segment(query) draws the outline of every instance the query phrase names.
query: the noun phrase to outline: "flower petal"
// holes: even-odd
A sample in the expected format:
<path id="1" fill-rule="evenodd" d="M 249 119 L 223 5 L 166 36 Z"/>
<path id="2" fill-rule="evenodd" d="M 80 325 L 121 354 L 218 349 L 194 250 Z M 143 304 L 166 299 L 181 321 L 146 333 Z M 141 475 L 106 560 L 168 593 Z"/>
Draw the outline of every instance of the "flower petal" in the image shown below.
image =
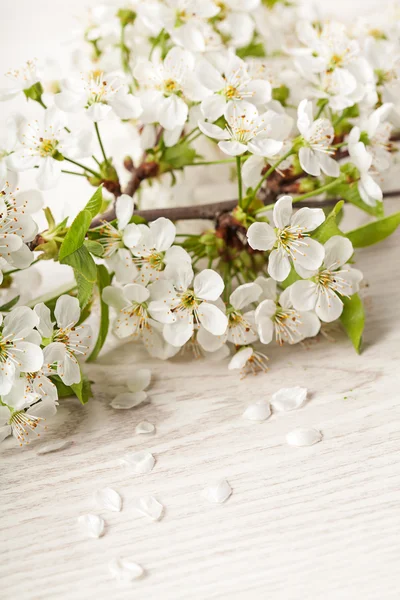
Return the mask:
<path id="1" fill-rule="evenodd" d="M 149 290 L 145 286 L 138 284 L 129 284 L 124 287 L 123 292 L 126 299 L 133 303 L 141 304 L 147 301 L 150 295 Z"/>
<path id="2" fill-rule="evenodd" d="M 232 492 L 232 488 L 226 480 L 221 480 L 203 490 L 203 495 L 209 502 L 219 504 L 223 503 L 231 496 Z"/>
<path id="3" fill-rule="evenodd" d="M 147 421 L 142 421 L 136 426 L 135 431 L 136 434 L 149 434 L 154 432 L 155 430 L 155 426 L 151 423 Z"/>
<path id="4" fill-rule="evenodd" d="M 275 203 L 273 211 L 273 219 L 276 226 L 281 230 L 288 226 L 291 220 L 292 212 L 292 197 L 287 195 L 279 198 L 277 202 Z"/>
<path id="5" fill-rule="evenodd" d="M 95 496 L 95 500 L 99 507 L 111 511 L 116 512 L 120 512 L 122 507 L 122 498 L 114 489 L 107 487 L 100 490 L 96 491 Z"/>
<path id="6" fill-rule="evenodd" d="M 296 212 L 293 216 L 291 220 L 291 224 L 292 226 L 301 228 L 304 231 L 312 231 L 314 230 L 325 221 L 325 215 L 323 209 L 312 209 L 305 207 Z"/>
<path id="7" fill-rule="evenodd" d="M 194 292 L 197 297 L 204 300 L 215 301 L 220 297 L 224 289 L 224 282 L 221 276 L 215 271 L 211 269 L 205 269 L 195 276 L 194 281 Z"/>
<path id="8" fill-rule="evenodd" d="M 87 514 L 79 517 L 78 522 L 81 528 L 86 534 L 89 538 L 99 538 L 104 534 L 104 530 L 105 524 L 103 519 L 97 515 L 91 514 Z"/>
<path id="9" fill-rule="evenodd" d="M 55 452 L 70 447 L 73 443 L 72 441 L 66 440 L 63 440 L 43 445 L 39 446 L 39 447 L 36 453 L 38 455 L 42 455 Z"/>
<path id="10" fill-rule="evenodd" d="M 294 410 L 300 408 L 304 403 L 307 397 L 307 388 L 297 387 L 290 388 L 283 388 L 274 393 L 271 400 L 271 403 L 274 409 L 274 410 L 282 412 Z"/>
<path id="11" fill-rule="evenodd" d="M 317 284 L 311 281 L 304 281 L 298 281 L 290 286 L 290 298 L 294 308 L 300 311 L 306 311 L 314 309 L 318 298 L 318 289 Z"/>
<path id="12" fill-rule="evenodd" d="M 232 306 L 237 310 L 241 310 L 241 309 L 258 300 L 262 293 L 262 288 L 254 282 L 250 283 L 247 283 L 239 286 L 234 290 L 230 296 L 229 301 Z"/>
<path id="13" fill-rule="evenodd" d="M 172 245 L 175 239 L 176 232 L 176 228 L 174 224 L 168 219 L 164 217 L 161 217 L 154 221 L 150 225 L 150 230 L 154 245 L 157 251 L 163 252 L 169 249 Z"/>
<path id="14" fill-rule="evenodd" d="M 151 369 L 140 369 L 135 372 L 133 377 L 130 377 L 127 382 L 127 386 L 131 392 L 137 392 L 145 390 L 149 387 L 151 380 Z"/>
<path id="15" fill-rule="evenodd" d="M 237 141 L 220 141 L 218 144 L 219 148 L 226 154 L 233 156 L 238 156 L 242 154 L 248 150 L 247 145 Z"/>
<path id="16" fill-rule="evenodd" d="M 203 133 L 208 137 L 219 140 L 228 140 L 230 137 L 229 133 L 225 130 L 216 125 L 206 122 L 199 121 L 198 124 L 199 129 Z"/>
<path id="17" fill-rule="evenodd" d="M 123 194 L 117 198 L 116 205 L 116 216 L 118 223 L 118 229 L 123 231 L 128 224 L 132 216 L 133 212 L 134 205 L 134 201 L 132 196 L 125 194 Z"/>
<path id="18" fill-rule="evenodd" d="M 269 257 L 268 264 L 268 272 L 270 276 L 274 279 L 279 282 L 284 281 L 288 277 L 291 268 L 289 258 L 286 252 L 282 249 L 277 249 L 272 251 Z"/>
<path id="19" fill-rule="evenodd" d="M 286 440 L 289 445 L 300 447 L 306 446 L 310 446 L 321 441 L 322 439 L 322 435 L 320 431 L 313 429 L 300 428 L 291 432 L 286 435 Z"/>
<path id="20" fill-rule="evenodd" d="M 147 393 L 144 391 L 139 391 L 135 392 L 124 392 L 118 395 L 114 398 L 110 404 L 114 409 L 130 409 L 139 405 L 144 402 L 147 398 Z"/>
<path id="21" fill-rule="evenodd" d="M 64 328 L 70 327 L 74 325 L 79 321 L 80 315 L 80 311 L 79 302 L 77 298 L 66 295 L 62 295 L 57 300 L 54 312 L 57 323 L 59 327 Z"/>
<path id="22" fill-rule="evenodd" d="M 331 322 L 337 320 L 340 316 L 343 310 L 343 302 L 334 291 L 329 288 L 325 287 L 318 295 L 318 299 L 315 307 L 315 311 L 317 315 L 322 321 L 327 322 Z"/>
<path id="23" fill-rule="evenodd" d="M 211 333 L 216 336 L 220 336 L 224 334 L 227 328 L 228 324 L 228 319 L 226 315 L 215 305 L 204 302 L 199 306 L 198 312 L 198 317 L 201 324 L 205 329 Z"/>
<path id="24" fill-rule="evenodd" d="M 270 403 L 261 401 L 256 403 L 249 405 L 243 413 L 243 417 L 249 420 L 254 421 L 263 421 L 269 418 L 271 414 Z"/>
<path id="25" fill-rule="evenodd" d="M 109 570 L 112 576 L 118 581 L 122 583 L 129 583 L 143 576 L 144 570 L 139 564 L 127 559 L 116 558 L 109 562 Z"/>
<path id="26" fill-rule="evenodd" d="M 251 224 L 247 232 L 248 243 L 252 248 L 256 250 L 260 250 L 264 251 L 269 250 L 273 247 L 276 241 L 276 234 L 273 228 L 267 223 L 256 223 Z"/>
<path id="27" fill-rule="evenodd" d="M 325 252 L 324 248 L 320 243 L 313 239 L 308 237 L 304 239 L 305 245 L 301 247 L 300 251 L 296 251 L 293 249 L 295 252 L 293 264 L 295 269 L 298 263 L 302 267 L 308 270 L 313 271 L 319 268 L 323 261 Z"/>
<path id="28" fill-rule="evenodd" d="M 307 147 L 302 147 L 299 151 L 299 161 L 302 168 L 305 172 L 311 175 L 315 176 L 319 176 L 321 171 L 320 166 L 319 159 L 318 161 L 317 155 L 311 148 Z"/>
<path id="29" fill-rule="evenodd" d="M 150 472 L 153 468 L 155 464 L 155 458 L 150 452 L 146 451 L 141 451 L 137 452 L 132 452 L 125 455 L 122 459 L 123 464 L 131 468 L 136 473 L 145 474 Z"/>
<path id="30" fill-rule="evenodd" d="M 338 236 L 332 236 L 325 244 L 325 256 L 324 263 L 327 268 L 331 270 L 335 270 L 347 263 L 354 251 L 351 241 L 345 237 L 337 235 Z"/>
<path id="31" fill-rule="evenodd" d="M 163 514 L 164 508 L 162 504 L 157 501 L 155 497 L 150 496 L 139 498 L 133 501 L 133 507 L 136 511 L 145 516 L 149 517 L 151 520 L 156 521 L 160 520 Z"/>

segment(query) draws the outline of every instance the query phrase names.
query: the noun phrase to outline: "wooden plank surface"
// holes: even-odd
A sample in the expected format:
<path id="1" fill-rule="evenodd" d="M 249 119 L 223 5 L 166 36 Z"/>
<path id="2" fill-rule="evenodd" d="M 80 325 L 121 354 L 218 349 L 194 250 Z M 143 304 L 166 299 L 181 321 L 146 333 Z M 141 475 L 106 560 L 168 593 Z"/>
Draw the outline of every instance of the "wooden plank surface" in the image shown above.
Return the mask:
<path id="1" fill-rule="evenodd" d="M 366 283 L 362 293 L 367 311 L 364 352 L 358 357 L 339 329 L 331 331 L 334 342 L 321 338 L 302 347 L 268 348 L 270 373 L 242 380 L 227 371 L 225 364 L 179 357 L 167 363 L 152 360 L 131 343 L 105 354 L 88 370 L 95 383 L 95 399 L 83 408 L 74 400 L 63 401 L 55 422 L 49 426 L 48 439 L 63 438 L 74 442 L 70 449 L 38 457 L 36 445 L 21 450 L 8 441 L 1 447 L 1 524 L 0 599 L 67 600 L 149 598 L 156 600 L 340 600 L 398 600 L 400 585 L 400 466 L 399 462 L 400 440 L 400 321 L 400 237 L 399 232 L 380 245 L 357 252 L 356 266 L 364 270 Z M 268 397 L 279 388 L 294 385 L 308 386 L 310 401 L 299 411 L 273 416 L 261 425 L 243 420 L 244 406 L 258 398 Z M 108 403 L 122 387 L 134 365 L 149 366 L 154 374 L 150 403 L 132 411 L 114 411 Z M 117 587 L 106 566 L 116 555 L 133 559 L 145 568 L 146 576 L 129 587 Z M 118 463 L 125 451 L 149 449 L 158 461 L 150 475 L 133 475 Z M 323 442 L 308 448 L 292 448 L 285 443 L 285 434 L 298 426 L 312 426 L 323 431 Z M 154 524 L 132 510 L 133 499 L 150 493 L 166 506 L 164 519 Z M 209 504 L 200 496 L 203 488 L 218 478 L 226 478 L 234 489 L 231 497 L 222 507 Z M 77 525 L 77 517 L 90 511 L 104 516 L 107 531 L 101 539 L 85 539 Z M 123 497 L 122 513 L 100 511 L 93 502 L 94 490 L 107 486 L 115 488 Z M 135 425 L 145 418 L 157 426 L 155 435 L 134 435 Z"/>

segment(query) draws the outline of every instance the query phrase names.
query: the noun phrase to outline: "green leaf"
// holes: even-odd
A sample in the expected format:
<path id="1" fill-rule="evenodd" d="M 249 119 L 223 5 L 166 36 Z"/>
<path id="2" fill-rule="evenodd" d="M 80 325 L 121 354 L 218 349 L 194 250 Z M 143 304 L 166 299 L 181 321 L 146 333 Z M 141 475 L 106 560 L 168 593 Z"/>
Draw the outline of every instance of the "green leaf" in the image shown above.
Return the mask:
<path id="1" fill-rule="evenodd" d="M 266 57 L 265 49 L 263 43 L 254 40 L 248 44 L 248 45 L 237 50 L 236 54 L 242 59 L 244 59 L 247 57 Z"/>
<path id="2" fill-rule="evenodd" d="M 355 294 L 349 298 L 341 297 L 344 304 L 344 308 L 340 319 L 345 330 L 357 353 L 360 353 L 360 350 L 365 321 L 365 316 L 363 304 L 358 294 Z"/>
<path id="3" fill-rule="evenodd" d="M 94 282 L 89 282 L 78 270 L 74 270 L 75 279 L 77 283 L 78 291 L 77 295 L 79 302 L 81 310 L 85 308 L 85 307 L 89 302 L 92 296 L 94 286 Z"/>
<path id="4" fill-rule="evenodd" d="M 59 399 L 60 398 L 70 397 L 75 396 L 79 399 L 82 404 L 86 404 L 92 396 L 91 388 L 91 384 L 85 375 L 81 372 L 81 376 L 82 378 L 80 384 L 74 384 L 70 386 L 65 385 L 61 379 L 58 375 L 54 375 L 50 376 L 51 381 L 56 385 Z"/>
<path id="5" fill-rule="evenodd" d="M 186 142 L 182 142 L 175 145 L 165 149 L 162 156 L 162 163 L 165 163 L 163 170 L 168 170 L 168 168 L 179 169 L 185 166 L 193 164 L 195 160 L 197 155 L 196 150 L 190 147 L 190 143 Z M 167 169 L 164 167 L 167 166 Z"/>
<path id="6" fill-rule="evenodd" d="M 96 217 L 99 213 L 101 209 L 103 201 L 102 190 L 102 185 L 100 185 L 86 205 L 84 209 L 90 213 L 92 218 Z"/>
<path id="7" fill-rule="evenodd" d="M 20 298 L 19 294 L 12 299 L 6 303 L 0 306 L 0 312 L 6 312 L 10 310 L 10 309 L 14 307 Z"/>
<path id="8" fill-rule="evenodd" d="M 365 247 L 380 242 L 392 234 L 400 224 L 400 211 L 387 217 L 380 219 L 351 231 L 346 234 L 355 248 Z"/>
<path id="9" fill-rule="evenodd" d="M 86 233 L 90 225 L 92 218 L 91 212 L 87 210 L 83 210 L 77 215 L 67 233 L 61 245 L 59 252 L 59 261 L 62 263 L 64 259 L 79 249 L 84 243 Z"/>
<path id="10" fill-rule="evenodd" d="M 76 251 L 71 254 L 67 255 L 64 259 L 59 261 L 63 264 L 66 264 L 70 266 L 84 277 L 88 281 L 94 283 L 96 282 L 97 276 L 96 265 L 92 257 L 89 252 L 85 246 L 80 246 Z"/>
<path id="11" fill-rule="evenodd" d="M 339 235 L 343 236 L 345 235 L 339 228 L 337 224 L 337 220 L 341 212 L 344 205 L 344 201 L 339 201 L 332 210 L 326 218 L 324 222 L 312 233 L 312 238 L 318 241 L 323 244 L 329 239 L 335 235 Z"/>
<path id="12" fill-rule="evenodd" d="M 104 253 L 104 249 L 102 245 L 100 243 L 93 240 L 85 240 L 84 245 L 88 250 L 90 253 L 98 257 L 102 257 Z"/>
<path id="13" fill-rule="evenodd" d="M 384 215 L 383 204 L 382 202 L 377 202 L 375 206 L 369 206 L 362 200 L 360 195 L 358 191 L 357 182 L 353 182 L 349 184 L 347 183 L 341 183 L 336 187 L 332 189 L 332 193 L 341 197 L 369 214 L 374 215 L 372 216 L 380 217 Z"/>
<path id="14" fill-rule="evenodd" d="M 100 326 L 97 340 L 92 352 L 88 358 L 88 361 L 92 361 L 96 359 L 104 344 L 108 333 L 109 325 L 109 307 L 102 299 L 102 290 L 111 283 L 110 275 L 107 269 L 104 265 L 98 265 L 97 268 L 98 276 L 97 283 L 99 291 L 101 312 L 100 317 Z"/>

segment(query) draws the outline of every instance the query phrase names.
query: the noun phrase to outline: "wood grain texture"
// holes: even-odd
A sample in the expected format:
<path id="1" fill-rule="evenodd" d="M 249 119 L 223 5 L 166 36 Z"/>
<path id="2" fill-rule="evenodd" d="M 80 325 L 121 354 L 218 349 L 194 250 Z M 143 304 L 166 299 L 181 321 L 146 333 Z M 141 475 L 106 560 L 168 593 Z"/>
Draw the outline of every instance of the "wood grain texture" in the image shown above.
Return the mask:
<path id="1" fill-rule="evenodd" d="M 87 370 L 95 383 L 95 399 L 82 408 L 73 400 L 63 401 L 57 419 L 49 428 L 48 440 L 61 437 L 75 442 L 71 447 L 54 454 L 37 456 L 35 445 L 19 450 L 9 441 L 1 447 L 1 600 L 68 600 L 148 598 L 156 600 L 323 600 L 390 600 L 399 598 L 400 546 L 399 384 L 400 334 L 400 231 L 380 245 L 358 252 L 356 264 L 364 271 L 368 286 L 363 289 L 367 318 L 363 355 L 357 356 L 342 333 L 334 330 L 335 343 L 322 338 L 303 347 L 268 348 L 271 369 L 267 375 L 240 380 L 237 375 L 228 372 L 225 364 L 202 360 L 191 362 L 181 356 L 167 363 L 152 360 L 131 343 L 106 354 Z M 258 398 L 268 397 L 282 386 L 307 385 L 311 398 L 300 411 L 275 415 L 261 425 L 243 420 L 244 406 Z M 110 399 L 120 390 L 134 365 L 150 366 L 154 374 L 150 403 L 130 411 L 114 411 L 109 405 Z M 114 556 L 131 557 L 146 569 L 146 577 L 129 587 L 118 587 L 108 572 L 107 563 Z M 126 451 L 149 449 L 158 460 L 149 475 L 133 475 L 118 463 Z M 150 493 L 166 506 L 165 517 L 155 524 L 133 512 L 132 499 Z M 323 431 L 323 442 L 309 448 L 292 448 L 285 443 L 285 434 L 298 426 L 314 427 Z M 231 498 L 222 506 L 209 505 L 201 496 L 202 488 L 218 478 L 226 478 L 234 489 Z M 99 540 L 85 539 L 77 525 L 77 516 L 89 512 L 102 515 L 106 521 L 106 534 Z M 108 513 L 95 507 L 93 491 L 106 486 L 114 487 L 123 497 L 122 513 Z M 145 418 L 157 426 L 155 435 L 134 435 L 135 425 Z M 394 201 L 388 205 L 393 212 L 398 204 Z M 352 215 L 350 226 L 358 224 Z"/>

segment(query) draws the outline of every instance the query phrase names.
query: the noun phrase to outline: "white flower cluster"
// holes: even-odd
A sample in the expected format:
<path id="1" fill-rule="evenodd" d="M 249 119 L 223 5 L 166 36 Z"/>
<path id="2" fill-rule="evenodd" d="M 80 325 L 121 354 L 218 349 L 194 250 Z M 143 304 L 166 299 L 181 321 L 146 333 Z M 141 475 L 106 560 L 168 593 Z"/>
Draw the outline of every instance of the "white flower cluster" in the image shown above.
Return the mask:
<path id="1" fill-rule="evenodd" d="M 106 287 L 103 292 L 104 301 L 118 311 L 113 331 L 120 338 L 130 337 L 143 342 L 151 355 L 165 359 L 174 355 L 186 344 L 193 345 L 206 353 L 213 353 L 230 343 L 235 346 L 236 351 L 257 341 L 267 345 L 274 339 L 280 344 L 285 343 L 294 344 L 319 333 L 321 322 L 331 322 L 339 318 L 343 309 L 342 297 L 349 297 L 358 292 L 362 273 L 348 264 L 353 254 L 352 243 L 346 238 L 338 235 L 331 237 L 324 246 L 310 237 L 310 233 L 325 221 L 323 209 L 303 208 L 292 214 L 292 197 L 284 196 L 276 202 L 273 212 L 273 226 L 265 222 L 254 222 L 248 230 L 249 247 L 259 251 L 269 251 L 268 265 L 269 278 L 259 275 L 254 281 L 237 286 L 224 303 L 221 298 L 225 286 L 222 277 L 213 269 L 204 269 L 194 275 L 191 257 L 182 246 L 175 243 L 176 228 L 170 220 L 162 217 L 147 225 L 128 224 L 122 229 L 112 231 L 112 254 L 109 260 L 110 267 L 116 274 L 116 285 Z M 128 223 L 132 205 L 122 196 L 117 202 L 118 223 Z M 289 276 L 292 265 L 300 279 L 282 291 L 277 286 Z M 105 228 L 100 241 L 109 249 L 109 228 Z M 230 368 L 235 368 L 239 359 L 235 356 Z M 227 349 L 222 355 L 230 355 Z"/>
<path id="2" fill-rule="evenodd" d="M 52 320 L 50 309 L 43 303 L 39 303 L 32 309 L 26 306 L 15 307 L 0 323 L 0 333 L 0 442 L 12 433 L 20 445 L 30 442 L 45 426 L 46 419 L 54 415 L 58 404 L 58 381 L 68 386 L 80 383 L 82 379 L 78 358 L 85 356 L 89 348 L 91 333 L 89 324 L 78 325 L 81 311 L 77 299 L 66 295 L 58 297 L 54 310 L 55 324 Z"/>
<path id="3" fill-rule="evenodd" d="M 92 345 L 92 359 L 100 352 L 108 331 L 108 306 L 117 312 L 113 328 L 116 337 L 138 340 L 157 358 L 168 359 L 185 347 L 214 359 L 232 355 L 228 368 L 255 371 L 267 368 L 263 346 L 273 342 L 294 344 L 318 334 L 322 324 L 338 320 L 345 309 L 353 311 L 363 274 L 352 266 L 354 248 L 378 242 L 396 229 L 400 216 L 385 217 L 382 190 L 385 173 L 397 162 L 400 120 L 400 82 L 399 3 L 384 7 L 379 15 L 360 18 L 348 25 L 323 19 L 314 9 L 280 0 L 129 0 L 91 8 L 74 49 L 69 73 L 50 72 L 47 64 L 31 60 L 22 69 L 6 73 L 11 85 L 0 89 L 0 102 L 24 95 L 37 113 L 31 120 L 17 114 L 6 122 L 6 136 L 0 142 L 0 268 L 2 289 L 14 290 L 22 272 L 40 259 L 58 261 L 71 267 L 77 283 L 71 296 L 55 296 L 49 304 L 30 302 L 34 309 L 22 306 L 30 276 L 21 277 L 21 289 L 2 306 L 0 394 L 3 438 L 12 429 L 20 440 L 39 424 L 41 407 L 50 403 L 54 411 L 60 390 L 67 393 L 83 383 L 79 360 Z M 20 192 L 16 187 L 22 171 L 33 171 L 39 190 L 50 190 L 68 175 L 78 176 L 98 190 L 72 223 L 67 219 L 57 224 L 49 208 L 44 210 L 49 229 L 39 232 L 33 216 L 43 205 L 38 190 Z M 341 232 L 342 199 L 376 219 L 376 228 L 367 232 Z M 104 120 L 116 125 L 114 137 L 130 151 L 122 165 L 106 151 L 109 141 L 101 137 Z M 99 334 L 93 345 L 86 320 L 99 290 L 102 295 Z M 186 233 L 168 218 L 185 221 L 185 211 L 169 212 L 178 205 L 203 220 Z M 364 322 L 363 316 L 351 341 L 358 351 Z M 216 206 L 210 225 L 210 201 Z"/>

